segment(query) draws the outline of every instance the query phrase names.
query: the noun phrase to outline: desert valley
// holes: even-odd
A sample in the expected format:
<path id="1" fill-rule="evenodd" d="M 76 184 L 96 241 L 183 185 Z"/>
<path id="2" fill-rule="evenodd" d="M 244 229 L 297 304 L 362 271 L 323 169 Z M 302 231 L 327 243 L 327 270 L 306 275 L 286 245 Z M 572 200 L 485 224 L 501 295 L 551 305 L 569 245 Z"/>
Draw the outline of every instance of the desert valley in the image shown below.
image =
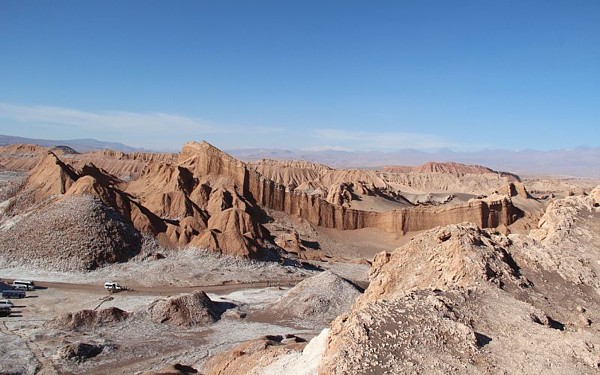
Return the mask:
<path id="1" fill-rule="evenodd" d="M 226 1 L 33 1 L 3 0 L 0 11 L 0 375 L 464 375 L 575 375 L 600 373 L 600 1 Z"/>
<path id="2" fill-rule="evenodd" d="M 600 371 L 600 193 L 595 179 L 520 177 L 508 171 L 495 171 L 484 166 L 433 162 L 417 166 L 394 165 L 368 169 L 340 169 L 300 160 L 239 160 L 205 142 L 187 142 L 178 153 L 125 152 L 106 150 L 80 153 L 67 146 L 45 147 L 21 143 L 0 148 L 0 275 L 3 290 L 13 289 L 15 280 L 34 281 L 23 299 L 11 299 L 10 314 L 0 318 L 0 373 L 7 374 L 401 374 L 452 373 L 591 374 Z"/>

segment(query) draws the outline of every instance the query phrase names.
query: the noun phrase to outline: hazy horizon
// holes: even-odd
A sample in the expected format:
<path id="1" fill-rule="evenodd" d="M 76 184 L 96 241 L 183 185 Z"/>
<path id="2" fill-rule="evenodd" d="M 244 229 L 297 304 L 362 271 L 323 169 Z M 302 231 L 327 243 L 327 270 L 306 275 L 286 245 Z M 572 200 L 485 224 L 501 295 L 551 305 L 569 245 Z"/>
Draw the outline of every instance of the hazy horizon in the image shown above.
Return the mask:
<path id="1" fill-rule="evenodd" d="M 493 150 L 458 152 L 447 149 L 432 151 L 423 151 L 412 149 L 404 149 L 393 151 L 365 151 L 311 150 L 265 148 L 250 148 L 232 149 L 222 148 L 222 150 L 243 161 L 254 161 L 262 159 L 303 160 L 327 165 L 336 168 L 377 168 L 389 165 L 421 165 L 428 162 L 456 162 L 464 164 L 482 165 L 496 170 L 534 176 L 567 176 L 600 178 L 600 147 L 576 147 L 578 148 L 544 151 L 527 149 L 515 151 L 498 149 Z M 125 144 L 92 139 L 52 140 L 22 138 L 0 135 L 0 145 L 15 143 L 35 143 L 49 147 L 61 145 L 71 147 L 78 151 L 82 152 L 108 148 L 125 152 L 143 151 L 148 152 L 179 152 L 180 148 L 176 150 L 153 150 L 133 148 Z"/>

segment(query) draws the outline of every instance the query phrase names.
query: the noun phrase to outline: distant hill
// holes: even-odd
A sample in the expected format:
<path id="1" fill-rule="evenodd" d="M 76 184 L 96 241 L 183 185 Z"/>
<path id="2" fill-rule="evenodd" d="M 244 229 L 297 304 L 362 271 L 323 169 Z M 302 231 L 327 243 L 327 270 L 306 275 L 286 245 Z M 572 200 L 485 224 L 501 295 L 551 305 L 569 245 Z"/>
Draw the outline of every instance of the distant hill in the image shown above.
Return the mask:
<path id="1" fill-rule="evenodd" d="M 457 152 L 450 150 L 441 150 L 434 152 L 427 152 L 410 149 L 404 149 L 392 152 L 360 151 L 353 152 L 332 150 L 318 151 L 289 150 L 279 149 L 237 149 L 227 150 L 228 153 L 244 161 L 253 161 L 265 158 L 283 160 L 298 159 L 327 165 L 336 168 L 378 168 L 389 165 L 410 166 L 416 166 L 431 162 L 456 162 L 460 163 L 484 165 L 496 170 L 509 171 L 522 176 L 529 175 L 556 175 L 599 178 L 600 174 L 600 148 L 582 147 L 578 148 L 546 151 L 528 150 L 515 151 L 503 150 L 488 150 L 469 152 Z"/>
<path id="2" fill-rule="evenodd" d="M 144 151 L 144 149 L 132 147 L 118 142 L 107 142 L 94 139 L 82 139 L 58 140 L 38 139 L 4 135 L 0 135 L 0 146 L 4 146 L 8 145 L 21 143 L 38 145 L 46 147 L 67 146 L 79 152 L 83 152 L 108 149 L 125 152 L 129 152 Z"/>

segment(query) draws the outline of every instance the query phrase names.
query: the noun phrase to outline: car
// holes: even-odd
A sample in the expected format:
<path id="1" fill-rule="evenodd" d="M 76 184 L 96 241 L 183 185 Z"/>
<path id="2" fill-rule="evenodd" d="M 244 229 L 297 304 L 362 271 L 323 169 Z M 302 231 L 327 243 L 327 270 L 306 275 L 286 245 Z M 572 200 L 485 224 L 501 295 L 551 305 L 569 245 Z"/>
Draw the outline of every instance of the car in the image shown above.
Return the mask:
<path id="1" fill-rule="evenodd" d="M 9 316 L 10 316 L 11 312 L 11 308 L 10 306 L 0 305 L 0 317 Z"/>
<path id="2" fill-rule="evenodd" d="M 35 282 L 30 280 L 14 280 L 12 284 L 15 289 L 30 290 L 35 290 Z"/>
<path id="3" fill-rule="evenodd" d="M 2 293 L 2 298 L 25 298 L 26 296 L 26 292 L 22 290 L 17 290 L 9 289 L 7 290 L 3 290 Z"/>
<path id="4" fill-rule="evenodd" d="M 120 291 L 124 289 L 119 283 L 113 282 L 105 282 L 104 287 L 105 289 L 115 291 Z"/>
<path id="5" fill-rule="evenodd" d="M 0 300 L 0 307 L 3 306 L 7 306 L 12 307 L 14 306 L 13 302 L 7 299 L 2 299 L 4 300 Z"/>

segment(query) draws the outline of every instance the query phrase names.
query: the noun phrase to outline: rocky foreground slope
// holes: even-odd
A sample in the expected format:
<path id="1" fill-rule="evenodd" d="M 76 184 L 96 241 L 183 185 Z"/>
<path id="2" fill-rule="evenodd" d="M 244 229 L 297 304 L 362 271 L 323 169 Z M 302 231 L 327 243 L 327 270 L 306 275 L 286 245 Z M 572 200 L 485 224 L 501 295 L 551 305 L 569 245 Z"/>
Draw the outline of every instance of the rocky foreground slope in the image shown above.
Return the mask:
<path id="1" fill-rule="evenodd" d="M 600 298 L 598 292 L 600 277 L 600 186 L 588 196 L 576 196 L 554 201 L 540 221 L 539 228 L 528 235 L 505 235 L 465 223 L 435 228 L 415 237 L 408 243 L 392 252 L 382 252 L 374 260 L 370 274 L 370 285 L 347 312 L 337 317 L 330 327 L 311 343 L 310 350 L 287 352 L 283 349 L 253 352 L 254 360 L 244 365 L 249 374 L 272 374 L 274 366 L 290 374 L 313 374 L 318 371 L 302 364 L 319 362 L 318 374 L 597 374 L 600 370 Z M 207 369 L 209 375 L 217 367 L 213 361 Z M 227 361 L 227 355 L 221 355 L 221 361 Z"/>
<path id="2" fill-rule="evenodd" d="M 299 162 L 263 162 L 250 165 L 242 162 L 206 143 L 189 142 L 179 154 L 127 154 L 110 151 L 80 154 L 66 148 L 45 149 L 35 146 L 9 146 L 0 152 L 0 160 L 6 168 L 28 170 L 27 177 L 5 198 L 0 239 L 10 259 L 37 260 L 47 253 L 38 243 L 47 243 L 49 248 L 55 248 L 57 258 L 81 258 L 81 262 L 72 264 L 48 263 L 61 269 L 94 268 L 110 262 L 123 261 L 141 251 L 140 239 L 144 236 L 156 239 L 161 245 L 174 248 L 189 246 L 210 249 L 224 254 L 257 258 L 268 257 L 283 250 L 265 225 L 274 221 L 271 212 L 279 212 L 290 220 L 300 219 L 312 226 L 337 230 L 375 230 L 400 236 L 446 224 L 468 221 L 483 227 L 507 227 L 526 215 L 526 205 L 513 204 L 513 199 L 529 200 L 535 204 L 513 176 L 468 167 L 461 175 L 445 172 L 401 174 L 354 170 L 335 170 L 322 166 Z M 90 213 L 84 209 L 64 209 L 80 202 L 83 196 L 93 197 L 98 211 L 112 213 L 104 216 Z M 321 250 L 317 239 L 310 238 L 296 248 Z M 59 246 L 54 237 L 64 238 L 63 231 L 74 233 L 66 246 Z M 81 223 L 90 223 L 90 217 L 100 220 L 91 231 L 84 230 Z M 58 227 L 47 217 L 66 216 Z M 88 245 L 95 235 L 97 248 L 89 252 Z M 491 190 L 491 194 L 474 198 L 474 193 Z M 452 192 L 457 189 L 464 191 L 459 200 Z M 426 190 L 435 192 L 420 198 Z M 24 236 L 32 230 L 36 236 Z M 297 235 L 292 231 L 283 235 Z"/>
<path id="3" fill-rule="evenodd" d="M 374 262 L 371 272 L 371 284 L 349 313 L 339 317 L 332 325 L 319 372 L 330 374 L 363 373 L 536 373 L 568 374 L 600 372 L 600 346 L 598 280 L 599 240 L 600 189 L 596 189 L 591 196 L 571 197 L 555 202 L 541 220 L 539 230 L 529 236 L 491 234 L 471 225 L 456 225 L 429 231 L 393 253 L 381 253 Z"/>

